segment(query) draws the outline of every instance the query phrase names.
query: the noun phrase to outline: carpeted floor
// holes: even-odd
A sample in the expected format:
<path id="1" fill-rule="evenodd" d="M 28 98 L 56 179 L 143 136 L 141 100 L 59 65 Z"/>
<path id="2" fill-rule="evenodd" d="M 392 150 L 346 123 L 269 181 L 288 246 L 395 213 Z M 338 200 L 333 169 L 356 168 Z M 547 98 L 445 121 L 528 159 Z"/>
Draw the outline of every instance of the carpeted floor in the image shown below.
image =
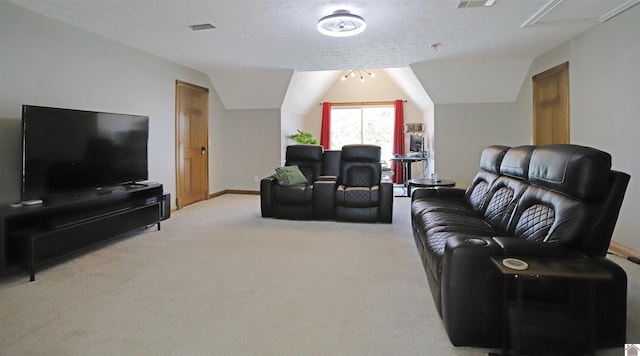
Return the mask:
<path id="1" fill-rule="evenodd" d="M 149 229 L 48 267 L 37 273 L 35 282 L 29 283 L 25 273 L 12 274 L 0 280 L 0 355 L 485 355 L 487 349 L 457 348 L 450 344 L 432 301 L 424 272 L 411 234 L 408 198 L 395 198 L 394 224 L 354 224 L 350 223 L 261 219 L 259 208 L 259 197 L 251 195 L 225 195 L 175 211 L 171 219 L 162 223 L 162 230 Z M 629 273 L 629 338 L 632 343 L 640 342 L 638 302 L 640 267 L 613 256 Z M 622 350 L 610 350 L 603 354 L 620 355 Z"/>

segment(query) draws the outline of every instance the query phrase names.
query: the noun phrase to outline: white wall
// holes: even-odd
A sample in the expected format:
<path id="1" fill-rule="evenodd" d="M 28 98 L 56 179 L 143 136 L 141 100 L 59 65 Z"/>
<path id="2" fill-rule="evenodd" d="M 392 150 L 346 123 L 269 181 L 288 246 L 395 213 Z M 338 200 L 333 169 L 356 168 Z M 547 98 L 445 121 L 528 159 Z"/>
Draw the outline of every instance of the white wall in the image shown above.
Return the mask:
<path id="1" fill-rule="evenodd" d="M 407 99 L 407 94 L 402 91 L 388 76 L 384 71 L 378 70 L 372 70 L 377 76 L 372 79 L 368 78 L 365 83 L 361 83 L 358 78 L 350 78 L 345 81 L 338 79 L 327 91 L 319 102 L 360 102 L 383 101 L 390 101 L 398 99 Z M 320 134 L 322 111 L 322 106 L 318 103 L 307 117 L 307 126 L 313 135 L 319 138 Z M 418 122 L 423 122 L 424 114 L 415 103 L 409 101 L 404 104 L 405 123 Z"/>
<path id="2" fill-rule="evenodd" d="M 372 70 L 376 75 L 374 79 L 369 78 L 363 83 L 357 78 L 350 78 L 343 82 L 339 77 L 327 91 L 319 102 L 361 102 L 384 101 L 391 101 L 399 99 L 407 99 L 408 95 L 391 80 L 384 70 Z M 408 100 L 404 105 L 405 123 L 419 122 L 425 124 L 425 129 L 428 125 L 424 118 L 429 117 L 422 111 L 417 103 Z M 305 126 L 315 137 L 319 138 L 320 134 L 322 114 L 322 106 L 318 103 L 306 118 Z M 409 140 L 407 135 L 405 139 L 406 150 L 408 151 Z M 413 172 L 419 173 L 421 168 L 416 166 Z M 422 106 L 428 106 L 432 103 L 422 103 Z M 424 132 L 425 137 L 428 137 L 430 133 Z M 416 178 L 416 173 L 412 175 Z"/>
<path id="3" fill-rule="evenodd" d="M 569 61 L 570 79 L 570 138 L 572 143 L 592 146 L 611 153 L 613 161 L 613 168 L 630 174 L 632 178 L 628 188 L 613 239 L 640 252 L 640 241 L 637 235 L 640 225 L 636 217 L 640 207 L 640 186 L 637 182 L 640 175 L 640 163 L 637 144 L 640 139 L 640 103 L 638 96 L 640 89 L 640 6 L 635 6 L 624 13 L 569 41 L 535 59 L 533 63 L 518 99 L 519 112 L 525 115 L 526 122 L 531 122 L 531 76 L 565 61 Z"/>
<path id="4" fill-rule="evenodd" d="M 296 142 L 286 137 L 293 134 L 294 134 L 299 130 L 309 132 L 313 129 L 311 127 L 307 127 L 308 124 L 305 116 L 304 115 L 288 111 L 283 110 L 282 109 L 281 126 L 280 128 L 281 132 L 281 160 L 280 165 L 283 165 L 285 160 L 286 154 L 286 146 L 293 144 Z M 319 141 L 320 137 L 317 135 L 314 137 Z"/>
<path id="5" fill-rule="evenodd" d="M 469 182 L 475 175 L 479 169 L 480 155 L 483 148 L 490 145 L 500 144 L 510 146 L 530 144 L 529 125 L 516 117 L 516 103 L 488 103 L 484 104 L 435 104 L 435 145 L 434 149 L 435 159 L 435 171 L 440 178 L 456 180 L 458 187 L 466 188 Z"/>
<path id="6" fill-rule="evenodd" d="M 522 81 L 522 77 L 531 63 L 530 58 L 524 58 L 490 59 L 473 58 L 467 59 L 445 59 L 433 60 L 412 64 L 411 68 L 433 101 L 440 104 L 471 103 L 513 102 L 518 94 L 518 90 Z"/>
<path id="7" fill-rule="evenodd" d="M 146 115 L 150 117 L 149 166 L 150 179 L 164 184 L 165 191 L 175 194 L 175 80 L 181 80 L 212 89 L 211 83 L 205 74 L 198 72 L 38 14 L 4 1 L 0 1 L 0 165 L 0 204 L 18 201 L 20 196 L 20 128 L 21 106 L 25 104 Z M 221 115 L 216 106 L 222 106 L 212 90 L 211 115 Z M 213 117 L 214 124 L 210 126 L 215 130 L 217 118 Z M 217 135 L 213 135 L 213 140 L 217 142 Z M 212 187 L 220 187 L 215 181 Z M 212 163 L 218 159 L 212 156 Z"/>
<path id="8" fill-rule="evenodd" d="M 255 181 L 255 177 L 263 178 L 273 173 L 275 168 L 281 164 L 280 148 L 281 136 L 280 122 L 281 116 L 280 110 L 274 109 L 257 109 L 255 110 L 227 110 L 224 125 L 225 144 L 224 165 L 215 168 L 225 170 L 225 189 L 236 190 L 250 190 L 255 191 L 259 190 L 259 181 Z"/>
<path id="9" fill-rule="evenodd" d="M 228 148 L 230 143 L 226 140 L 224 120 L 226 116 L 226 111 L 218 95 L 214 90 L 210 90 L 209 101 L 209 121 L 208 125 L 209 137 L 209 193 L 223 192 L 226 188 L 225 184 L 226 180 L 225 176 L 229 174 L 229 171 L 223 168 L 225 163 L 225 152 Z"/>

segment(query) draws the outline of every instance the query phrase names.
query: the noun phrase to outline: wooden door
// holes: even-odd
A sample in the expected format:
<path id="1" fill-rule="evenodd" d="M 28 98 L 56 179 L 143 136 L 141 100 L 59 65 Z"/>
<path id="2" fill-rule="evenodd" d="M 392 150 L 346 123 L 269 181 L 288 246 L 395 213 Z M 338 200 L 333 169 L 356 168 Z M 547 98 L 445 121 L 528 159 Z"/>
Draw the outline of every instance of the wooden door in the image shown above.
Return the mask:
<path id="1" fill-rule="evenodd" d="M 533 141 L 535 145 L 540 145 L 558 143 L 570 143 L 569 128 L 569 80 L 568 61 L 546 71 L 533 76 Z"/>
<path id="2" fill-rule="evenodd" d="M 177 188 L 176 205 L 178 209 L 185 206 L 199 201 L 208 199 L 208 89 L 176 80 L 176 182 Z"/>

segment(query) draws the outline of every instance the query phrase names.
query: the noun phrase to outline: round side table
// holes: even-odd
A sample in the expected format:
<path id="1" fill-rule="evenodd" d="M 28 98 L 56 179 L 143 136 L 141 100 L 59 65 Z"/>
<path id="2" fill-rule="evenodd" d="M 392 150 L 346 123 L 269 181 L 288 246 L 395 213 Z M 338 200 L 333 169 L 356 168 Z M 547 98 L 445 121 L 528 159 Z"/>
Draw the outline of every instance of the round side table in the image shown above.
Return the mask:
<path id="1" fill-rule="evenodd" d="M 414 187 L 426 188 L 437 187 L 455 187 L 455 181 L 451 180 L 443 179 L 434 180 L 427 178 L 420 179 L 412 179 L 408 180 L 407 185 L 407 196 L 411 196 L 411 188 Z"/>

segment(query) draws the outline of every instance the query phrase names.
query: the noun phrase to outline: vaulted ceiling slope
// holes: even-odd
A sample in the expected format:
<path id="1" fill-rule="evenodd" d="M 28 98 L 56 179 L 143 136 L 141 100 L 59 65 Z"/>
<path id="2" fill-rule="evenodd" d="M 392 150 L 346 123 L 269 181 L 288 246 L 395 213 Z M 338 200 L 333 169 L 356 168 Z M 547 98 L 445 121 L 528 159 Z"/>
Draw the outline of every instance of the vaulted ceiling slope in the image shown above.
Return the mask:
<path id="1" fill-rule="evenodd" d="M 347 0 L 343 1 L 309 0 L 304 1 L 290 0 L 113 0 L 95 1 L 73 0 L 8 0 L 23 7 L 208 74 L 226 109 L 240 109 L 281 108 L 293 77 L 302 72 L 323 71 L 315 76 L 303 75 L 295 85 L 309 86 L 298 82 L 321 76 L 333 76 L 337 79 L 343 71 L 352 68 L 411 68 L 435 103 L 476 102 L 497 102 L 514 100 L 533 58 L 636 4 L 639 0 L 498 0 L 492 7 L 458 8 L 459 0 Z M 368 24 L 365 32 L 355 37 L 330 39 L 316 31 L 317 20 L 339 9 L 346 9 L 363 17 Z M 189 26 L 208 23 L 216 28 L 202 31 L 192 31 Z M 436 51 L 430 45 L 440 43 Z M 306 100 L 314 103 L 317 98 Z"/>

